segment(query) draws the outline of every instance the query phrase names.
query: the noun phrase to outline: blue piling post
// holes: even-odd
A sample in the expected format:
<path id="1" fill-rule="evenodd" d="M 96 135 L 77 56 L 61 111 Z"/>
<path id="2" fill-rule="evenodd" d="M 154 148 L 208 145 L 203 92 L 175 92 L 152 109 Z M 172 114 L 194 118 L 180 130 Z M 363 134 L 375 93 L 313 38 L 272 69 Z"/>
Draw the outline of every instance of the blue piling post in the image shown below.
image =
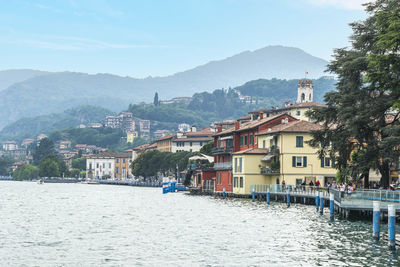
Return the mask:
<path id="1" fill-rule="evenodd" d="M 223 189 L 223 197 L 225 200 L 226 196 L 226 192 L 224 187 Z"/>
<path id="2" fill-rule="evenodd" d="M 334 217 L 334 194 L 332 193 L 330 193 L 330 220 L 333 221 Z"/>
<path id="3" fill-rule="evenodd" d="M 268 187 L 267 192 L 266 198 L 267 204 L 270 204 L 270 191 Z"/>
<path id="4" fill-rule="evenodd" d="M 289 190 L 287 190 L 287 194 L 286 199 L 287 197 L 287 207 L 290 207 L 290 194 Z"/>
<path id="5" fill-rule="evenodd" d="M 324 206 L 324 201 L 323 192 L 320 192 L 321 196 L 320 197 L 320 213 L 322 216 L 323 212 Z"/>
<path id="6" fill-rule="evenodd" d="M 253 187 L 252 194 L 252 202 L 256 201 L 255 200 L 255 190 Z"/>
<path id="7" fill-rule="evenodd" d="M 319 195 L 319 191 L 316 191 L 316 209 L 317 213 L 319 210 L 319 206 L 320 204 L 319 203 L 320 199 Z"/>
<path id="8" fill-rule="evenodd" d="M 169 183 L 165 182 L 162 184 L 163 190 L 163 194 L 165 194 L 169 192 L 169 189 L 168 184 Z"/>
<path id="9" fill-rule="evenodd" d="M 380 236 L 380 202 L 378 201 L 373 201 L 373 237 L 375 240 L 379 240 Z"/>
<path id="10" fill-rule="evenodd" d="M 395 237 L 395 224 L 396 220 L 395 218 L 396 214 L 396 210 L 395 205 L 391 204 L 389 205 L 388 206 L 388 243 L 389 247 L 391 250 L 395 250 L 395 244 L 396 246 Z"/>

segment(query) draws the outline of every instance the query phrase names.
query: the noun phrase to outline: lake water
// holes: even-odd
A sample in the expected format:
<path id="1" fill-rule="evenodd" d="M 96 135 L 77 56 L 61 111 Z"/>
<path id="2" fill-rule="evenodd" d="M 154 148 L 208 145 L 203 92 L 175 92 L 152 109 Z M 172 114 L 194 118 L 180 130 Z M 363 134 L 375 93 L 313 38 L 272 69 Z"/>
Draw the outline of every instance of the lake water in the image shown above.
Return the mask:
<path id="1" fill-rule="evenodd" d="M 368 221 L 360 222 L 341 220 L 329 223 L 328 213 L 322 216 L 315 212 L 314 206 L 292 205 L 289 209 L 282 203 L 276 203 L 269 206 L 262 202 L 253 203 L 249 200 L 225 200 L 202 196 L 192 196 L 182 193 L 162 195 L 161 188 L 147 188 L 101 185 L 73 184 L 39 184 L 26 182 L 0 182 L 0 213 L 1 217 L 0 240 L 0 266 L 201 266 L 386 266 L 398 264 L 398 255 L 388 250 L 386 241 L 382 240 L 376 244 L 372 240 L 372 224 Z M 387 225 L 382 225 L 381 232 L 386 233 Z"/>

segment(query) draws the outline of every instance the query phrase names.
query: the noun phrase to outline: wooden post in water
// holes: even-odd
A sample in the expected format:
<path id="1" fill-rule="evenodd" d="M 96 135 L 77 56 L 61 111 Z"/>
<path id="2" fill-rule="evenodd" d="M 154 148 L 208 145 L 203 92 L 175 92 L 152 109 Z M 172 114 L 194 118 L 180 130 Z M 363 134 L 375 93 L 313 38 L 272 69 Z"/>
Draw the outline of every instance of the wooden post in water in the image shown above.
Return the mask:
<path id="1" fill-rule="evenodd" d="M 375 240 L 379 240 L 380 234 L 380 201 L 373 201 L 373 237 Z"/>
<path id="2" fill-rule="evenodd" d="M 252 194 L 252 202 L 256 201 L 255 200 L 255 190 L 253 187 Z"/>
<path id="3" fill-rule="evenodd" d="M 320 213 L 322 216 L 323 212 L 324 206 L 324 201 L 323 192 L 320 192 L 321 194 L 319 202 L 320 200 Z"/>
<path id="4" fill-rule="evenodd" d="M 290 193 L 288 189 L 287 192 L 286 197 L 287 203 L 287 207 L 290 207 Z"/>

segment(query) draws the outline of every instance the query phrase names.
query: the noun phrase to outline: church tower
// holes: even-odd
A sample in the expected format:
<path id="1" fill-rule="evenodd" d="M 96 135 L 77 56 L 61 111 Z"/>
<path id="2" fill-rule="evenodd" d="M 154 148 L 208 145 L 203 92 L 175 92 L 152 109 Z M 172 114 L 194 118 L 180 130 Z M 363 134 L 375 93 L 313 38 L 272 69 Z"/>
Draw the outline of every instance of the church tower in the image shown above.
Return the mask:
<path id="1" fill-rule="evenodd" d="M 300 80 L 297 87 L 298 87 L 298 90 L 297 103 L 300 103 L 313 102 L 313 91 L 314 87 L 312 83 L 312 80 Z"/>

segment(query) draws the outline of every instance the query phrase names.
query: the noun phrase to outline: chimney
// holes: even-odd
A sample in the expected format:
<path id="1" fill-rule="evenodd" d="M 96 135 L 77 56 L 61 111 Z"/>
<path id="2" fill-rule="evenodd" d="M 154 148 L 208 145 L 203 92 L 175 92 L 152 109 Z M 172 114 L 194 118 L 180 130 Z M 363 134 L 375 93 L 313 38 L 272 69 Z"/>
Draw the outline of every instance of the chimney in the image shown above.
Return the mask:
<path id="1" fill-rule="evenodd" d="M 218 125 L 217 130 L 217 132 L 222 132 L 222 125 Z"/>
<path id="2" fill-rule="evenodd" d="M 262 111 L 259 115 L 259 119 L 262 120 L 263 118 L 264 113 L 263 115 Z"/>
<path id="3" fill-rule="evenodd" d="M 235 130 L 238 130 L 240 127 L 240 123 L 241 122 L 237 121 L 235 123 Z"/>

